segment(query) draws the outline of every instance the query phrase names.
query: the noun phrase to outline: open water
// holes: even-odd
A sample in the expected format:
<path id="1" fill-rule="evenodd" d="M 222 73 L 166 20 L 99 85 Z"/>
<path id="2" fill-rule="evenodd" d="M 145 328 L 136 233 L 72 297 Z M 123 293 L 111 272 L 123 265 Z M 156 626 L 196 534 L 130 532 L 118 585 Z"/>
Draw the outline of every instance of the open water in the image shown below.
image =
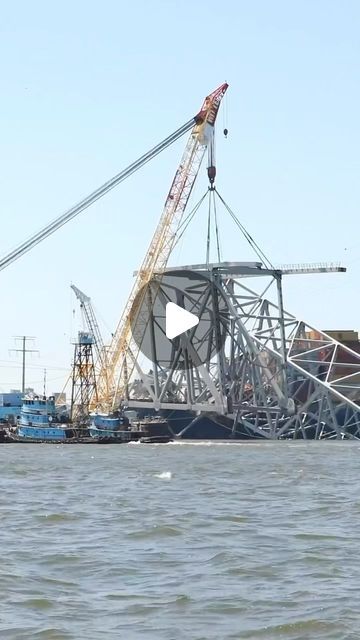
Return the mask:
<path id="1" fill-rule="evenodd" d="M 1 545 L 0 574 L 0 640 L 220 640 L 241 639 L 264 640 L 358 640 L 360 636 L 360 495 L 359 490 L 360 448 L 357 442 L 255 443 L 186 443 L 163 445 L 0 445 L 0 529 Z"/>

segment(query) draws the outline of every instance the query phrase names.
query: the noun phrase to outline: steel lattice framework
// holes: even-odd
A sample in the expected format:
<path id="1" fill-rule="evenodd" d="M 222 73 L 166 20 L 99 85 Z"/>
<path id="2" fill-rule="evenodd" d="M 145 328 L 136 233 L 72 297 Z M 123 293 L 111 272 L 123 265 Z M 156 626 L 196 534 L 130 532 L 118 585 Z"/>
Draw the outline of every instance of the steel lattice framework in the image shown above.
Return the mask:
<path id="1" fill-rule="evenodd" d="M 97 393 L 94 362 L 93 355 L 93 335 L 89 332 L 79 332 L 78 337 L 78 341 L 75 345 L 73 369 L 72 375 L 71 412 L 71 420 L 80 423 L 86 423 L 89 412 L 90 401 Z"/>
<path id="2" fill-rule="evenodd" d="M 200 414 L 211 416 L 234 434 L 238 432 L 248 436 L 272 439 L 295 438 L 360 438 L 360 355 L 284 310 L 282 296 L 282 270 L 264 269 L 260 263 L 221 263 L 208 266 L 179 267 L 154 277 L 153 292 L 163 304 L 174 299 L 174 278 L 178 278 L 184 306 L 199 316 L 199 326 L 180 336 L 173 346 L 169 360 L 153 359 L 150 372 L 146 374 L 137 362 L 138 380 L 128 387 L 124 404 L 132 407 L 192 411 L 196 422 Z M 155 345 L 154 353 L 161 352 L 156 343 L 164 329 L 163 318 L 149 312 L 147 320 L 154 333 Z M 249 278 L 268 278 L 265 291 L 259 294 L 248 286 Z M 184 288 L 182 279 L 190 268 L 196 277 L 195 285 Z M 206 315 L 212 322 L 202 322 Z"/>
<path id="3" fill-rule="evenodd" d="M 92 337 L 94 350 L 96 356 L 95 365 L 95 378 L 97 379 L 102 371 L 103 373 L 102 384 L 107 394 L 109 390 L 109 385 L 107 375 L 107 348 L 104 344 L 100 329 L 92 303 L 91 298 L 84 293 L 79 288 L 72 284 L 71 287 L 80 303 L 80 307 L 82 312 L 84 325 L 86 326 L 89 333 Z M 90 398 L 89 407 L 92 399 L 95 403 L 97 396 L 97 385 L 96 387 L 96 395 L 94 392 L 94 398 Z"/>

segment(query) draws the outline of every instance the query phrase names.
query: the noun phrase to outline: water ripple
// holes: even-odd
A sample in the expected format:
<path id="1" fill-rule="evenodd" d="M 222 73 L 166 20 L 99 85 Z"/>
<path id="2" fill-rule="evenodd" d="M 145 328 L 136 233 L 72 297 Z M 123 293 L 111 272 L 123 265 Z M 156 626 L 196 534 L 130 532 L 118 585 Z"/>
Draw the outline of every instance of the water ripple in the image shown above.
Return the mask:
<path id="1" fill-rule="evenodd" d="M 0 504 L 2 561 L 0 565 L 0 638 L 4 640 L 226 640 L 358 640 L 359 616 L 357 609 L 360 564 L 357 534 L 360 503 L 357 490 L 359 459 L 358 447 L 351 443 L 180 443 L 165 446 L 139 445 L 76 447 L 0 445 L 1 479 Z"/>

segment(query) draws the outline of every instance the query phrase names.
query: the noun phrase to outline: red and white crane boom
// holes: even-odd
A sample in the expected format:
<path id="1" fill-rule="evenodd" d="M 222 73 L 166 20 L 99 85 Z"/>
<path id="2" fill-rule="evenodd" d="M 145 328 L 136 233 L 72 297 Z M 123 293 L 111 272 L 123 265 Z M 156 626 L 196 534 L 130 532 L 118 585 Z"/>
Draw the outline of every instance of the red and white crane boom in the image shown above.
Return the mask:
<path id="1" fill-rule="evenodd" d="M 206 97 L 193 125 L 192 131 L 165 202 L 164 209 L 142 264 L 136 275 L 136 279 L 108 351 L 107 368 L 103 368 L 98 380 L 98 391 L 100 404 L 104 409 L 116 406 L 121 401 L 126 398 L 128 381 L 134 368 L 139 349 L 138 345 L 132 338 L 130 314 L 134 317 L 141 305 L 141 291 L 156 271 L 162 271 L 166 266 L 176 239 L 176 234 L 197 176 L 204 155 L 207 147 L 209 151 L 208 171 L 210 182 L 212 181 L 214 127 L 221 101 L 228 87 L 226 82 Z"/>

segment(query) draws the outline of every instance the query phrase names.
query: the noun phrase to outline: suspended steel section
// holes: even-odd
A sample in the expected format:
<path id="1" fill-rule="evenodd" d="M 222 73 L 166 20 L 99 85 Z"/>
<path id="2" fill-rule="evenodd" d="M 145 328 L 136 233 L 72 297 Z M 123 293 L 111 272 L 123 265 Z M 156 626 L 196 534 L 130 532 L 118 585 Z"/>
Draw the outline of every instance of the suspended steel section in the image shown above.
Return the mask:
<path id="1" fill-rule="evenodd" d="M 191 411 L 196 422 L 201 415 L 207 415 L 227 428 L 230 434 L 271 439 L 298 438 L 360 438 L 360 355 L 284 310 L 282 299 L 282 270 L 264 268 L 261 263 L 222 263 L 210 265 L 193 265 L 169 270 L 154 276 L 154 290 L 163 308 L 167 301 L 176 300 L 176 278 L 184 307 L 199 316 L 199 325 L 176 340 L 168 362 L 156 360 L 149 363 L 148 373 L 137 364 L 138 378 L 130 387 L 124 405 L 136 408 L 176 411 Z M 155 339 L 154 354 L 161 353 L 161 333 L 164 329 L 164 313 L 155 311 L 147 318 Z M 248 287 L 248 281 L 260 278 L 267 278 L 266 296 Z M 195 279 L 195 284 L 184 287 L 183 277 L 190 271 Z M 297 273 L 296 266 L 283 272 Z M 206 325 L 205 316 L 212 319 L 211 325 Z M 324 272 L 327 267 L 319 266 L 317 272 Z M 301 272 L 315 269 L 307 265 Z M 331 266 L 330 271 L 345 269 Z M 191 422 L 184 430 L 182 436 L 191 426 Z M 271 300 L 271 289 L 275 294 Z"/>

